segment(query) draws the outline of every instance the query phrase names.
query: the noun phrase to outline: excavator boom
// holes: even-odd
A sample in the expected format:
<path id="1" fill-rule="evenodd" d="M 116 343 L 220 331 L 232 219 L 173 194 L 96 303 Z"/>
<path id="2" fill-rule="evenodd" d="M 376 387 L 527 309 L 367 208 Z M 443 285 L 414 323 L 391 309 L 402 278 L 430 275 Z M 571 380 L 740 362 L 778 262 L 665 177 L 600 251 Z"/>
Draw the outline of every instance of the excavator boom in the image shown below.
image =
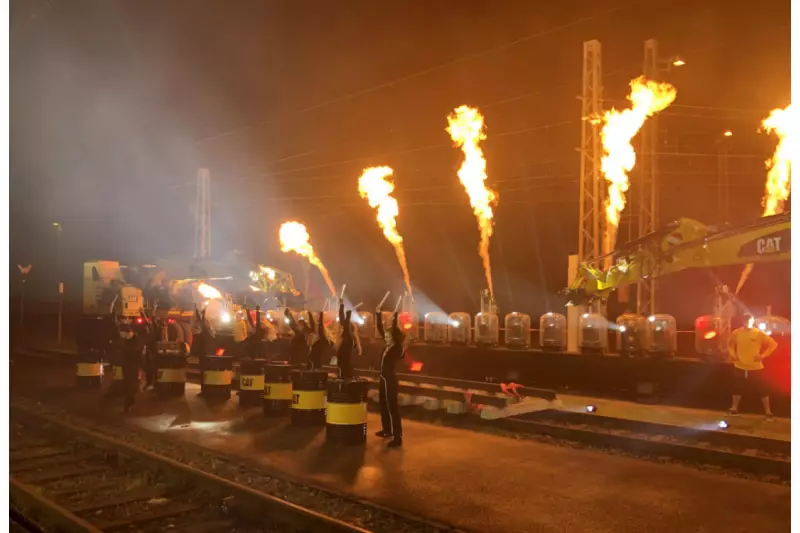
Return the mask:
<path id="1" fill-rule="evenodd" d="M 760 219 L 745 225 L 720 229 L 710 228 L 690 219 L 682 219 L 646 237 L 625 245 L 615 253 L 616 264 L 605 270 L 600 270 L 591 263 L 582 263 L 579 267 L 577 277 L 565 292 L 575 303 L 587 300 L 607 298 L 610 293 L 623 286 L 643 280 L 666 275 L 694 268 L 710 268 L 730 265 L 787 261 L 791 259 L 791 221 L 790 212 Z"/>

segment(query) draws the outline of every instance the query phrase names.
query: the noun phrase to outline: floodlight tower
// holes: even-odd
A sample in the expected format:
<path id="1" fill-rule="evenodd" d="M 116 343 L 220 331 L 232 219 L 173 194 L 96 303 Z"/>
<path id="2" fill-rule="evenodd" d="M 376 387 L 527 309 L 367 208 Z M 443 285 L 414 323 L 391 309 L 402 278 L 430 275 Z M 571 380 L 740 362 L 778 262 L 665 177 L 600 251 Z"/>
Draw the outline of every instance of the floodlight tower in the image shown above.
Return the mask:
<path id="1" fill-rule="evenodd" d="M 211 197 L 210 174 L 209 170 L 204 168 L 199 168 L 197 174 L 197 183 L 195 213 L 194 244 L 194 249 L 193 258 L 207 258 L 211 256 Z"/>

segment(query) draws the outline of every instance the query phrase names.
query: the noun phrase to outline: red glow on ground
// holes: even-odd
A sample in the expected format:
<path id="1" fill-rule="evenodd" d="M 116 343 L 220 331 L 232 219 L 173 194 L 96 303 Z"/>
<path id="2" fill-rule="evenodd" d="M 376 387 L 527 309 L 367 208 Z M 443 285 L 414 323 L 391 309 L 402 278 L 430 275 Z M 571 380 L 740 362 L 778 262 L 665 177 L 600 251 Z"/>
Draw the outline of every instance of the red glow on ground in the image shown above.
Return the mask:
<path id="1" fill-rule="evenodd" d="M 419 362 L 413 362 L 410 367 L 411 372 L 417 372 L 421 371 L 423 367 L 423 363 Z"/>

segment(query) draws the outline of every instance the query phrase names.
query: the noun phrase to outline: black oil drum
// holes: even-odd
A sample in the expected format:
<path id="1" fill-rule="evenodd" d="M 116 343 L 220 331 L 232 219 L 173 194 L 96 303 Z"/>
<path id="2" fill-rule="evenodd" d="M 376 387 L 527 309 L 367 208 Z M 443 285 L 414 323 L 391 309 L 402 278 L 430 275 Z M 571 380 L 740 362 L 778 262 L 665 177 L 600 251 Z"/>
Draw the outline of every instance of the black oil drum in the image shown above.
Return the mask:
<path id="1" fill-rule="evenodd" d="M 203 371 L 201 389 L 203 398 L 209 401 L 225 401 L 230 398 L 233 369 L 233 358 L 228 356 L 204 356 L 202 365 Z"/>
<path id="2" fill-rule="evenodd" d="M 238 396 L 240 406 L 247 407 L 258 406 L 263 399 L 265 387 L 264 370 L 265 360 L 242 360 L 239 366 L 240 372 L 240 380 Z"/>
<path id="3" fill-rule="evenodd" d="M 297 369 L 292 371 L 292 406 L 291 419 L 292 425 L 301 426 L 323 426 L 326 418 L 325 412 L 327 372 L 323 370 L 313 370 Z"/>
<path id="4" fill-rule="evenodd" d="M 162 399 L 180 397 L 184 396 L 187 377 L 187 369 L 188 365 L 187 361 L 185 348 L 181 348 L 180 343 L 174 342 L 163 342 L 158 345 L 156 360 L 157 371 L 154 389 L 158 397 Z"/>
<path id="5" fill-rule="evenodd" d="M 326 443 L 352 445 L 362 444 L 366 443 L 367 421 L 367 400 L 368 382 L 360 379 L 350 380 L 335 379 L 327 383 Z"/>
<path id="6" fill-rule="evenodd" d="M 89 389 L 96 388 L 100 388 L 102 384 L 103 369 L 102 364 L 102 351 L 90 349 L 77 354 L 76 375 L 76 386 L 79 388 L 85 388 Z"/>
<path id="7" fill-rule="evenodd" d="M 288 414 L 292 406 L 292 371 L 294 368 L 287 363 L 269 363 L 264 366 L 264 377 L 263 408 L 265 416 L 279 416 Z"/>

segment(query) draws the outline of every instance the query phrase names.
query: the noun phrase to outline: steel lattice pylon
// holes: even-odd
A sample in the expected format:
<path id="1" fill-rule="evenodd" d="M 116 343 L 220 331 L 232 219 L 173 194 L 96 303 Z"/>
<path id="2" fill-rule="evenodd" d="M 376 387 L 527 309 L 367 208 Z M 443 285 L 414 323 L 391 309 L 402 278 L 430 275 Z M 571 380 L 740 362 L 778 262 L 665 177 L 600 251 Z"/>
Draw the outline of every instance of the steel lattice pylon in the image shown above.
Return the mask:
<path id="1" fill-rule="evenodd" d="M 194 258 L 206 258 L 211 256 L 211 197 L 210 174 L 208 169 L 200 168 L 197 173 L 197 183 L 195 213 L 194 242 Z"/>
<path id="2" fill-rule="evenodd" d="M 637 232 L 637 237 L 641 238 L 656 231 L 658 222 L 657 148 L 658 144 L 658 114 L 649 118 L 645 123 L 640 133 L 641 144 L 639 152 L 640 156 L 637 164 L 639 168 L 638 179 L 632 185 L 632 189 L 636 190 L 635 201 Z M 651 315 L 655 313 L 656 291 L 656 279 L 651 279 L 637 283 L 636 294 L 636 311 L 640 314 Z M 656 40 L 650 39 L 645 42 L 644 76 L 648 79 L 655 80 L 659 78 L 658 57 L 658 45 Z"/>
<path id="3" fill-rule="evenodd" d="M 598 40 L 583 42 L 582 116 L 580 158 L 579 236 L 578 249 L 578 262 L 584 262 L 598 257 L 601 251 L 603 214 L 605 191 L 601 169 L 602 147 L 600 134 L 602 126 L 596 119 L 602 114 L 602 70 L 601 45 Z"/>

